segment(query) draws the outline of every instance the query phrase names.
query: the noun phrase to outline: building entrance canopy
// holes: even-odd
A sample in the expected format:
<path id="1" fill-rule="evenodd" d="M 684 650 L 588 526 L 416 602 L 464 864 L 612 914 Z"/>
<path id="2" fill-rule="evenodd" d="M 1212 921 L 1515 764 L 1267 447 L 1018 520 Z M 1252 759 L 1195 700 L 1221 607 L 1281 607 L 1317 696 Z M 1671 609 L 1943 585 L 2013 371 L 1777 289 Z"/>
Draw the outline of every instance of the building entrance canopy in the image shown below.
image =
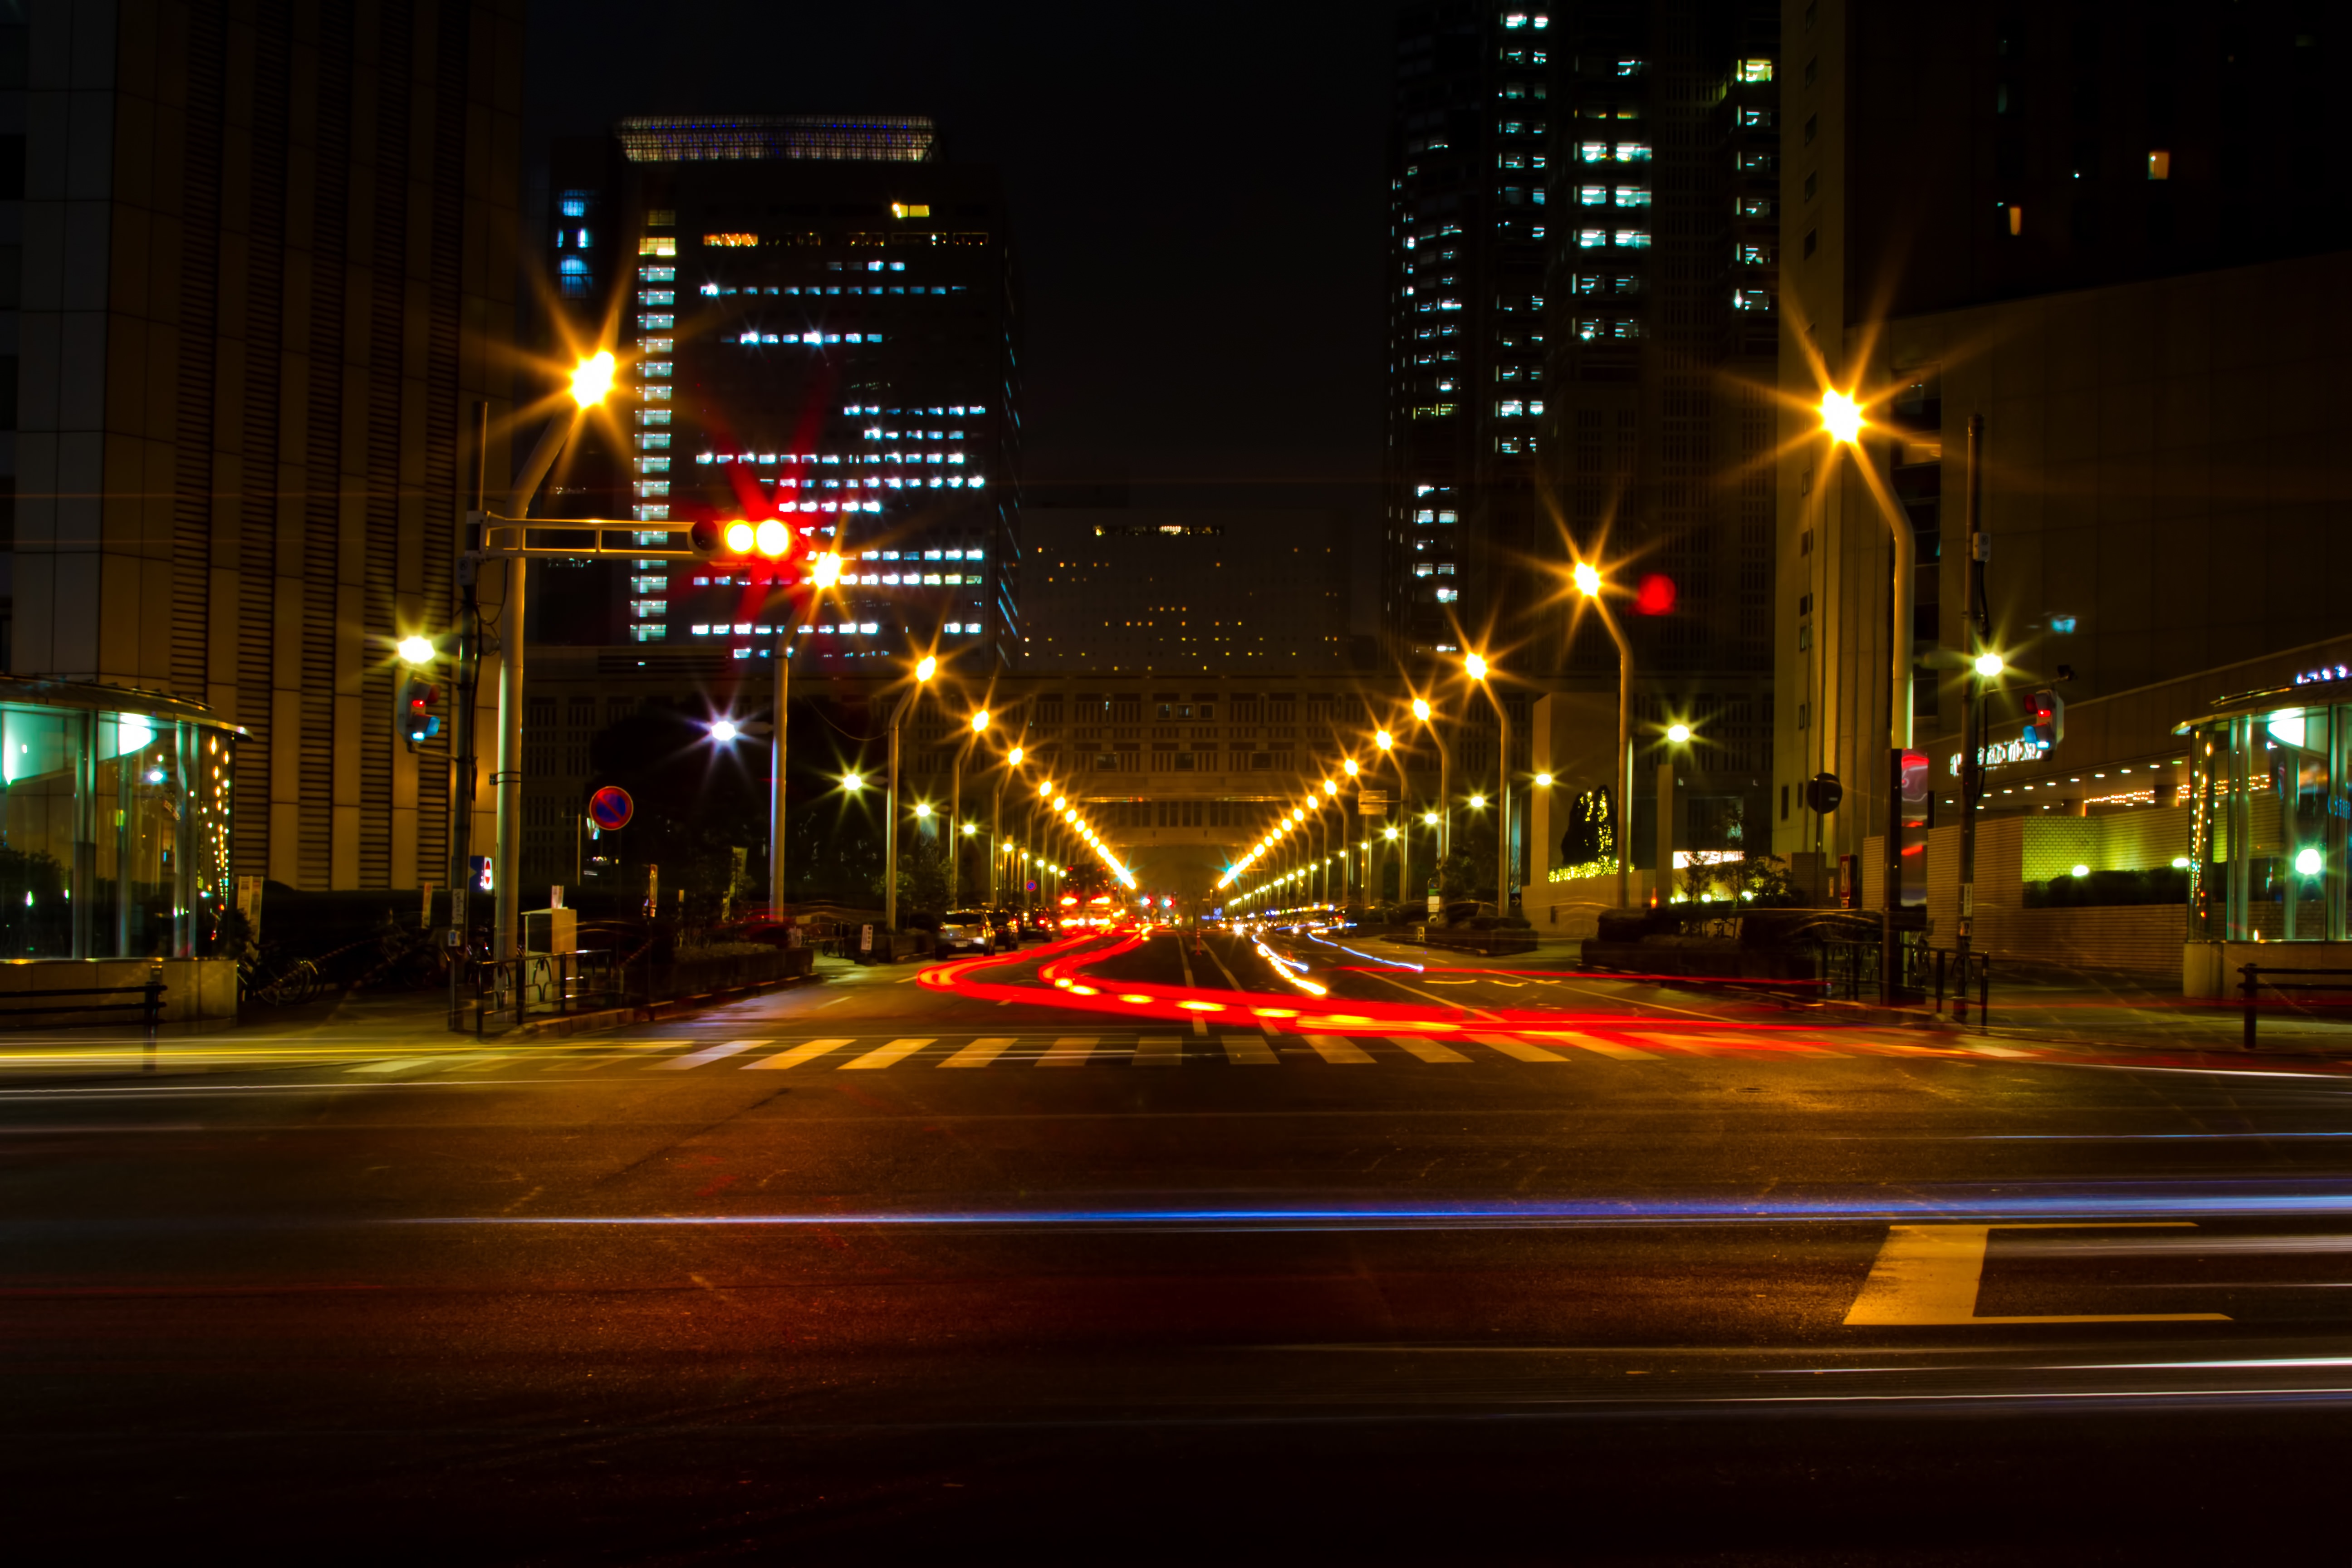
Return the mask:
<path id="1" fill-rule="evenodd" d="M 11 959 L 193 957 L 230 892 L 230 799 L 234 739 L 241 732 L 194 704 L 124 689 L 0 678 L 0 957 Z"/>

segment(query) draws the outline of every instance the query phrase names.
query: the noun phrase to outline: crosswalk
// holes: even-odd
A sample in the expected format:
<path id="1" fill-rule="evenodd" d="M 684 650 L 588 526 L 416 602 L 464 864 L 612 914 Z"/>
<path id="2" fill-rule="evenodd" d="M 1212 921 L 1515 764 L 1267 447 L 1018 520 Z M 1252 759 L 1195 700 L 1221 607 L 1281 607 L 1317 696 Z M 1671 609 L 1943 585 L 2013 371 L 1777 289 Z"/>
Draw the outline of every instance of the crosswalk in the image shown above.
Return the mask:
<path id="1" fill-rule="evenodd" d="M 1504 1066 L 1639 1068 L 1681 1058 L 1802 1059 L 1887 1057 L 2014 1060 L 2044 1053 L 1972 1041 L 1935 1047 L 1846 1032 L 1833 1037 L 1803 1037 L 1791 1031 L 1682 1033 L 1638 1029 L 1607 1031 L 1525 1028 L 1433 1037 L 1418 1035 L 1382 1037 L 1238 1032 L 1202 1036 L 1171 1033 L 1109 1036 L 865 1037 L 776 1037 L 715 1040 L 695 1037 L 603 1042 L 583 1052 L 528 1047 L 404 1058 L 345 1068 L 351 1074 L 393 1079 L 444 1071 L 484 1072 L 526 1065 L 574 1073 L 634 1068 L 663 1073 L 724 1071 L 864 1071 L 1030 1068 L 1378 1067 Z"/>

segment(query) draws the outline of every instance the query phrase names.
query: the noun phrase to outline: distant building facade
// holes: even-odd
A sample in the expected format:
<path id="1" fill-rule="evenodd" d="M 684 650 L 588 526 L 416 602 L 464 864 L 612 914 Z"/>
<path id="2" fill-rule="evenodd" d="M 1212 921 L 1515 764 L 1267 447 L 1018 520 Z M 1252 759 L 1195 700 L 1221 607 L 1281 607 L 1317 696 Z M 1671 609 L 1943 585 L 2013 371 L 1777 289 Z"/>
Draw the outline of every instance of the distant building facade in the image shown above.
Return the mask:
<path id="1" fill-rule="evenodd" d="M 1316 511 L 1038 507 L 1024 514 L 1026 608 L 1023 668 L 1077 672 L 1319 673 L 1346 666 L 1348 558 L 1343 518 Z"/>
<path id="2" fill-rule="evenodd" d="M 447 735 L 411 747 L 394 733 L 400 638 L 449 637 L 459 535 L 483 458 L 495 483 L 509 461 L 522 7 L 519 0 L 247 10 L 206 4 L 31 0 L 25 28 L 0 28 L 0 116 L 24 132 L 0 140 L 0 205 L 5 300 L 14 491 L 12 674 L 145 688 L 197 701 L 244 730 L 235 780 L 234 868 L 301 888 L 400 888 L 448 879 L 453 793 Z"/>
<path id="3" fill-rule="evenodd" d="M 917 117 L 688 116 L 623 121 L 607 148 L 562 146 L 551 174 L 548 254 L 567 331 L 616 321 L 625 434 L 617 474 L 583 463 L 567 475 L 572 515 L 628 515 L 648 521 L 783 518 L 800 536 L 793 559 L 725 571 L 639 561 L 614 583 L 565 574 L 558 588 L 617 601 L 603 634 L 577 605 L 542 608 L 539 626 L 572 639 L 719 647 L 738 658 L 765 658 L 782 627 L 813 665 L 843 668 L 903 653 L 911 639 L 1010 661 L 1020 640 L 1018 287 L 1002 193 L 991 170 L 945 162 L 931 122 Z M 781 595 L 805 584 L 807 556 L 830 548 L 845 555 L 842 611 L 804 625 L 786 615 Z"/>

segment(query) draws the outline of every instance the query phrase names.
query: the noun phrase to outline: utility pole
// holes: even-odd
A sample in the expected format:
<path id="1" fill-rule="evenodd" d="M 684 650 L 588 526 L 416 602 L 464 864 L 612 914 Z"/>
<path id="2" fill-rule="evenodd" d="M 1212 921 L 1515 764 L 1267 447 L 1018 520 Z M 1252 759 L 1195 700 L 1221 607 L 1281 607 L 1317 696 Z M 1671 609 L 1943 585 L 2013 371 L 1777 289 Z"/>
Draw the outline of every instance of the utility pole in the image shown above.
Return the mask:
<path id="1" fill-rule="evenodd" d="M 788 614 L 778 628 L 773 654 L 771 762 L 772 780 L 770 820 L 771 846 L 769 921 L 782 921 L 786 901 L 786 798 L 787 729 L 792 622 L 793 618 Z"/>

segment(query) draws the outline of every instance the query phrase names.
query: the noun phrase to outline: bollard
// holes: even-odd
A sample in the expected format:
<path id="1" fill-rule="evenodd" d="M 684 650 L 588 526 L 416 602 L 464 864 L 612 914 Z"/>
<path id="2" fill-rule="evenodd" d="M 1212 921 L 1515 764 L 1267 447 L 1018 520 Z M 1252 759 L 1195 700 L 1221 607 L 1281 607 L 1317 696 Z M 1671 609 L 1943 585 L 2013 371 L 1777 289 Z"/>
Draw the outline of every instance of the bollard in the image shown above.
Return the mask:
<path id="1" fill-rule="evenodd" d="M 148 980 L 142 987 L 142 1014 L 145 1034 L 143 1071 L 151 1074 L 158 1071 L 158 1037 L 161 1004 L 164 990 L 162 963 L 158 961 L 151 965 Z"/>
<path id="2" fill-rule="evenodd" d="M 2248 1051 L 2255 1050 L 2257 1027 L 2256 999 L 2259 979 L 2259 965 L 2250 963 L 2241 966 L 2242 1003 L 2242 1047 Z"/>

